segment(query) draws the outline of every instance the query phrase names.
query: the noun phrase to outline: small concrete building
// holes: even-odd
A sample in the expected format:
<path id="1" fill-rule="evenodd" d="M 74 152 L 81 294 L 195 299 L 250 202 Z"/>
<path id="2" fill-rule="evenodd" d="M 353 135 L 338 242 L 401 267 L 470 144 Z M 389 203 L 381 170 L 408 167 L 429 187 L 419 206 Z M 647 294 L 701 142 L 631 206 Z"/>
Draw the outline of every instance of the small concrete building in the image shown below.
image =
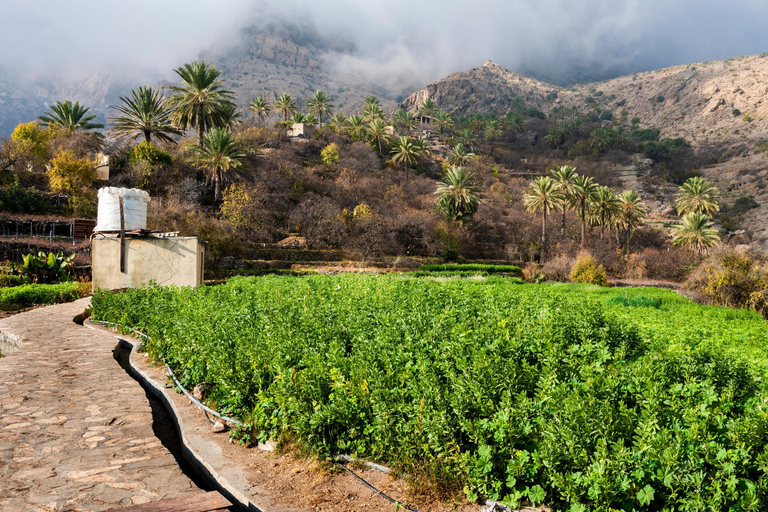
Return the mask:
<path id="1" fill-rule="evenodd" d="M 120 235 L 104 234 L 95 234 L 92 240 L 92 277 L 93 289 L 115 289 L 139 287 L 152 281 L 159 285 L 169 285 L 198 287 L 202 285 L 204 268 L 204 245 L 197 237 L 164 236 L 151 234 L 140 236 L 127 236 L 121 241 Z M 125 251 L 121 255 L 121 243 L 125 244 Z"/>
<path id="2" fill-rule="evenodd" d="M 309 138 L 314 135 L 317 129 L 316 126 L 302 123 L 294 123 L 291 128 L 287 133 L 288 137 L 299 138 Z"/>

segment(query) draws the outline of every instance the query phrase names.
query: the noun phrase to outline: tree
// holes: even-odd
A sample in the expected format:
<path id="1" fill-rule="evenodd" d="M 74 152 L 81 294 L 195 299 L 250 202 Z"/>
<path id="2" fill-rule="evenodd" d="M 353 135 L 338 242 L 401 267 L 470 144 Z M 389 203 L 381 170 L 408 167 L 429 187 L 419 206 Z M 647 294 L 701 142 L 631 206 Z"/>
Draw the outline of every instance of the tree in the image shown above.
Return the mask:
<path id="1" fill-rule="evenodd" d="M 580 244 L 583 249 L 585 242 L 586 216 L 588 203 L 592 202 L 596 198 L 598 186 L 591 177 L 583 176 L 584 175 L 575 177 L 573 188 L 572 196 L 580 214 L 581 222 L 581 240 Z"/>
<path id="2" fill-rule="evenodd" d="M 246 154 L 245 150 L 237 143 L 232 133 L 222 128 L 213 128 L 205 134 L 202 145 L 192 147 L 193 155 L 191 159 L 192 163 L 207 172 L 209 183 L 213 181 L 215 201 L 221 200 L 221 186 L 229 170 L 239 168 L 242 164 Z"/>
<path id="3" fill-rule="evenodd" d="M 402 164 L 406 176 L 408 176 L 408 168 L 411 167 L 417 163 L 419 150 L 411 137 L 401 136 L 393 142 L 391 152 L 393 155 L 391 160 L 393 163 Z"/>
<path id="4" fill-rule="evenodd" d="M 257 97 L 249 103 L 249 109 L 253 112 L 257 119 L 262 128 L 266 119 L 271 113 L 271 108 L 267 101 L 261 97 Z"/>
<path id="5" fill-rule="evenodd" d="M 433 119 L 433 123 L 440 137 L 443 137 L 454 124 L 451 114 L 446 111 L 440 110 L 435 113 Z"/>
<path id="6" fill-rule="evenodd" d="M 566 210 L 573 205 L 573 186 L 578 175 L 575 171 L 576 169 L 568 165 L 562 165 L 551 170 L 550 169 L 550 174 L 557 182 L 563 194 L 563 200 L 561 204 L 562 216 L 561 231 L 561 235 L 565 235 L 566 225 Z"/>
<path id="7" fill-rule="evenodd" d="M 417 121 L 413 114 L 407 111 L 402 109 L 398 109 L 393 116 L 393 120 L 396 126 L 404 131 L 409 133 L 416 127 Z"/>
<path id="8" fill-rule="evenodd" d="M 292 98 L 289 94 L 283 92 L 275 101 L 274 106 L 275 110 L 281 113 L 285 122 L 287 123 L 290 116 L 294 114 L 297 110 L 296 100 Z"/>
<path id="9" fill-rule="evenodd" d="M 535 179 L 530 185 L 527 192 L 524 196 L 524 204 L 527 211 L 534 214 L 540 211 L 542 212 L 542 242 L 541 259 L 544 260 L 546 249 L 546 222 L 548 213 L 558 208 L 564 200 L 564 195 L 557 182 L 550 177 L 542 176 Z"/>
<path id="10" fill-rule="evenodd" d="M 63 102 L 58 101 L 53 105 L 42 115 L 37 118 L 43 127 L 57 129 L 61 130 L 67 134 L 71 134 L 77 131 L 89 131 L 105 127 L 103 124 L 91 122 L 96 118 L 96 114 L 88 114 L 89 107 L 82 106 L 78 103 L 67 100 Z"/>
<path id="11" fill-rule="evenodd" d="M 173 113 L 167 102 L 162 96 L 160 92 L 149 87 L 141 87 L 130 91 L 129 96 L 119 98 L 124 104 L 110 107 L 119 113 L 111 119 L 112 125 L 111 132 L 118 137 L 128 137 L 134 139 L 143 135 L 145 141 L 150 142 L 153 135 L 159 140 L 167 142 L 174 142 L 171 135 L 179 135 L 180 131 L 173 126 L 172 119 Z"/>
<path id="12" fill-rule="evenodd" d="M 366 129 L 366 137 L 371 145 L 377 148 L 380 156 L 381 156 L 383 147 L 389 144 L 390 137 L 388 133 L 387 127 L 381 119 L 377 118 L 369 123 Z"/>
<path id="13" fill-rule="evenodd" d="M 554 127 L 547 130 L 547 133 L 544 137 L 545 142 L 549 144 L 551 148 L 557 148 L 562 142 L 564 137 L 562 132 L 559 127 Z"/>
<path id="14" fill-rule="evenodd" d="M 605 152 L 610 148 L 613 142 L 613 132 L 609 129 L 600 127 L 594 130 L 591 135 L 588 142 L 590 148 L 597 153 Z"/>
<path id="15" fill-rule="evenodd" d="M 443 181 L 439 182 L 434 193 L 439 196 L 436 205 L 437 210 L 444 214 L 450 220 L 456 222 L 461 226 L 468 222 L 477 210 L 480 203 L 480 188 L 471 183 L 474 175 L 461 167 L 451 167 L 446 173 Z"/>
<path id="16" fill-rule="evenodd" d="M 468 128 L 464 128 L 455 136 L 455 140 L 466 147 L 470 150 L 474 150 L 474 147 L 477 143 L 477 136 L 475 132 Z"/>
<path id="17" fill-rule="evenodd" d="M 491 157 L 494 153 L 494 142 L 502 136 L 502 130 L 500 121 L 496 119 L 489 119 L 486 123 L 484 132 L 484 136 L 486 141 L 490 142 L 491 148 Z"/>
<path id="18" fill-rule="evenodd" d="M 384 119 L 384 112 L 380 105 L 379 99 L 375 96 L 371 95 L 365 99 L 365 105 L 363 109 L 363 118 L 366 123 L 370 123 L 378 119 Z"/>
<path id="19" fill-rule="evenodd" d="M 720 237 L 718 230 L 713 227 L 713 223 L 705 214 L 699 213 L 689 213 L 683 217 L 682 222 L 674 227 L 674 233 L 673 243 L 675 246 L 688 248 L 700 255 L 707 249 L 715 245 L 719 241 Z"/>
<path id="20" fill-rule="evenodd" d="M 432 117 L 433 114 L 436 110 L 437 106 L 434 100 L 427 98 L 421 105 L 419 109 L 419 115 L 428 117 Z"/>
<path id="21" fill-rule="evenodd" d="M 323 125 L 323 116 L 330 116 L 334 111 L 334 106 L 331 102 L 329 97 L 321 90 L 317 90 L 307 101 L 307 111 L 310 113 L 315 115 L 319 120 L 319 124 Z"/>
<path id="22" fill-rule="evenodd" d="M 51 141 L 55 136 L 55 130 L 43 129 L 38 121 L 30 121 L 32 122 L 18 124 L 11 135 L 11 140 L 3 144 L 5 151 L 1 151 L 8 161 L 8 168 L 20 159 L 26 159 L 32 163 L 39 165 L 44 165 L 47 161 L 50 155 L 51 149 Z M 0 171 L 5 170 L 5 166 L 0 164 Z M 4 160 L 0 156 L 0 160 Z"/>
<path id="23" fill-rule="evenodd" d="M 621 193 L 618 197 L 618 210 L 615 219 L 617 228 L 625 231 L 626 235 L 626 249 L 628 255 L 630 251 L 630 239 L 633 230 L 642 223 L 646 215 L 645 204 L 635 191 L 629 190 Z"/>
<path id="24" fill-rule="evenodd" d="M 96 178 L 96 174 L 94 168 L 94 163 L 86 159 L 77 159 L 73 151 L 59 151 L 51 161 L 48 170 L 49 183 L 51 190 L 55 193 L 63 193 L 72 195 L 76 195 L 82 192 L 94 182 Z"/>
<path id="25" fill-rule="evenodd" d="M 347 130 L 349 135 L 352 140 L 357 141 L 361 141 L 365 139 L 366 133 L 366 126 L 362 116 L 358 115 L 351 115 L 347 120 L 348 127 Z"/>
<path id="26" fill-rule="evenodd" d="M 468 164 L 475 156 L 475 154 L 469 151 L 462 143 L 458 143 L 455 147 L 451 149 L 447 159 L 447 163 L 452 166 L 464 166 Z"/>
<path id="27" fill-rule="evenodd" d="M 675 197 L 675 201 L 676 209 L 679 215 L 687 215 L 693 213 L 704 214 L 711 219 L 719 210 L 719 200 L 720 194 L 718 189 L 709 182 L 700 177 L 692 177 L 687 180 L 679 189 Z"/>
<path id="28" fill-rule="evenodd" d="M 202 146 L 205 133 L 211 128 L 224 126 L 231 120 L 226 117 L 232 113 L 230 105 L 234 97 L 232 92 L 223 88 L 223 80 L 218 79 L 221 72 L 213 66 L 209 66 L 202 61 L 187 64 L 173 71 L 181 78 L 183 85 L 168 87 L 175 94 L 168 99 L 169 106 L 174 107 L 173 124 L 181 130 L 192 128 L 197 130 L 198 143 Z"/>
<path id="29" fill-rule="evenodd" d="M 592 202 L 592 206 L 596 215 L 599 219 L 599 223 L 601 227 L 601 233 L 600 238 L 603 239 L 606 226 L 610 226 L 614 216 L 619 212 L 619 200 L 614 191 L 610 187 L 604 186 L 599 186 Z"/>
<path id="30" fill-rule="evenodd" d="M 524 130 L 527 124 L 527 122 L 523 117 L 521 113 L 517 112 L 511 112 L 506 115 L 505 122 L 508 128 L 512 131 L 515 136 Z"/>
<path id="31" fill-rule="evenodd" d="M 332 126 L 333 130 L 337 133 L 341 133 L 344 129 L 347 122 L 347 117 L 344 113 L 340 112 L 335 112 L 330 118 L 329 122 Z"/>
<path id="32" fill-rule="evenodd" d="M 290 119 L 291 122 L 295 124 L 300 124 L 305 122 L 305 120 L 306 116 L 297 110 L 296 113 L 295 111 Z"/>

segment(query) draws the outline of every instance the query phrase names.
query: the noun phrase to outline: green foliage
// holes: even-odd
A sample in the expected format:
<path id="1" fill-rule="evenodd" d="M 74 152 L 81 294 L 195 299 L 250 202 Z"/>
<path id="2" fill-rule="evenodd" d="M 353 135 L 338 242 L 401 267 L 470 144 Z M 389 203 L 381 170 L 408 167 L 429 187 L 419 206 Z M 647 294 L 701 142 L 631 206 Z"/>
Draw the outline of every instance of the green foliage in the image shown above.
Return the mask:
<path id="1" fill-rule="evenodd" d="M 658 299 L 645 297 L 646 296 L 624 297 L 619 295 L 608 300 L 608 303 L 621 305 L 627 307 L 650 307 L 658 309 L 662 305 L 662 301 Z"/>
<path id="2" fill-rule="evenodd" d="M 12 141 L 17 145 L 16 150 L 20 153 L 29 157 L 34 162 L 39 163 L 44 163 L 49 157 L 51 149 L 50 143 L 55 134 L 55 130 L 43 129 L 37 121 L 19 124 L 14 130 L 11 136 Z"/>
<path id="3" fill-rule="evenodd" d="M 162 97 L 161 92 L 150 87 L 140 87 L 130 91 L 130 96 L 119 98 L 123 104 L 112 107 L 118 114 L 112 120 L 111 132 L 119 137 L 128 137 L 133 139 L 143 136 L 146 142 L 150 142 L 153 135 L 160 140 L 173 143 L 172 135 L 180 135 L 181 132 L 172 126 L 172 112 L 167 101 Z"/>
<path id="4" fill-rule="evenodd" d="M 635 129 L 631 131 L 632 136 L 637 138 L 642 141 L 650 142 L 654 142 L 659 140 L 660 130 L 656 129 Z M 634 120 L 636 119 L 639 124 L 639 118 L 632 118 L 635 125 Z"/>
<path id="5" fill-rule="evenodd" d="M 58 193 L 66 193 L 74 195 L 81 193 L 95 181 L 96 177 L 93 162 L 86 159 L 80 159 L 76 158 L 73 151 L 61 151 L 51 160 L 51 164 L 48 170 L 49 183 L 52 191 Z"/>
<path id="6" fill-rule="evenodd" d="M 461 167 L 452 167 L 446 172 L 443 181 L 439 182 L 434 193 L 439 196 L 436 205 L 436 209 L 447 217 L 450 221 L 454 221 L 463 226 L 470 221 L 480 204 L 479 192 L 481 188 L 472 184 L 474 175 Z"/>
<path id="7" fill-rule="evenodd" d="M 607 110 L 604 110 L 600 115 L 600 119 L 609 121 L 613 119 L 613 115 L 611 111 Z"/>
<path id="8" fill-rule="evenodd" d="M 656 102 L 660 103 L 664 102 L 665 99 L 664 96 L 660 95 L 659 94 L 656 98 Z"/>
<path id="9" fill-rule="evenodd" d="M 43 127 L 61 130 L 68 134 L 74 133 L 76 131 L 89 131 L 105 127 L 102 123 L 93 123 L 97 116 L 94 114 L 88 114 L 90 107 L 86 107 L 70 100 L 65 101 L 57 101 L 55 105 L 51 105 L 47 111 L 37 119 Z"/>
<path id="10" fill-rule="evenodd" d="M 69 282 L 54 284 L 27 284 L 19 286 L 4 288 L 0 288 L 0 307 L 13 307 L 15 308 L 33 305 L 50 304 L 73 301 L 83 297 L 90 293 L 91 283 Z"/>
<path id="11" fill-rule="evenodd" d="M 490 274 L 496 273 L 517 274 L 521 273 L 520 267 L 512 265 L 498 265 L 476 264 L 432 264 L 428 265 L 422 265 L 417 269 L 421 271 L 433 272 L 456 271 L 475 271 L 486 272 Z"/>
<path id="12" fill-rule="evenodd" d="M 335 143 L 331 143 L 324 147 L 321 151 L 321 157 L 325 165 L 329 166 L 333 166 L 338 163 L 340 158 L 339 149 L 338 145 Z"/>
<path id="13" fill-rule="evenodd" d="M 735 108 L 732 111 L 732 115 L 737 117 L 741 115 L 741 111 L 739 109 Z"/>
<path id="14" fill-rule="evenodd" d="M 72 262 L 75 256 L 74 253 L 68 257 L 64 257 L 63 252 L 51 253 L 40 252 L 37 254 L 31 253 L 23 256 L 22 263 L 13 265 L 13 270 L 25 278 L 37 283 L 50 283 L 54 281 L 65 281 L 69 278 Z"/>
<path id="15" fill-rule="evenodd" d="M 188 389 L 203 381 L 211 385 L 211 399 L 220 410 L 247 419 L 247 433 L 255 440 L 290 438 L 324 458 L 346 453 L 388 464 L 413 475 L 449 479 L 472 499 L 483 496 L 504 501 L 512 506 L 545 502 L 560 511 L 764 510 L 766 506 L 766 445 L 768 437 L 767 385 L 756 377 L 768 369 L 765 322 L 753 313 L 698 305 L 666 289 L 604 289 L 590 285 L 511 285 L 503 278 L 437 280 L 404 276 L 329 276 L 236 278 L 221 286 L 195 289 L 146 288 L 117 293 L 98 291 L 93 299 L 94 317 L 144 331 L 152 338 L 145 346 L 152 356 L 165 359 Z M 632 308 L 610 301 L 614 297 L 661 299 L 659 307 Z"/>
<path id="16" fill-rule="evenodd" d="M 739 196 L 733 204 L 728 210 L 731 215 L 740 215 L 752 209 L 759 207 L 759 205 L 750 194 L 746 196 Z"/>
<path id="17" fill-rule="evenodd" d="M 19 183 L 18 176 L 14 176 L 10 187 L 6 188 L 0 189 L 0 210 L 13 213 L 32 214 L 45 214 L 49 213 L 53 210 L 53 206 L 46 196 L 35 188 L 24 188 Z"/>
<path id="18" fill-rule="evenodd" d="M 598 265 L 594 258 L 588 254 L 583 254 L 578 257 L 571 270 L 570 275 L 571 280 L 577 283 L 591 284 L 601 286 L 609 286 L 606 273 L 603 265 Z"/>
<path id="19" fill-rule="evenodd" d="M 153 144 L 147 141 L 143 141 L 133 149 L 132 157 L 136 161 L 142 161 L 154 166 L 163 164 L 167 165 L 172 163 L 172 156 L 168 153 L 159 149 Z"/>

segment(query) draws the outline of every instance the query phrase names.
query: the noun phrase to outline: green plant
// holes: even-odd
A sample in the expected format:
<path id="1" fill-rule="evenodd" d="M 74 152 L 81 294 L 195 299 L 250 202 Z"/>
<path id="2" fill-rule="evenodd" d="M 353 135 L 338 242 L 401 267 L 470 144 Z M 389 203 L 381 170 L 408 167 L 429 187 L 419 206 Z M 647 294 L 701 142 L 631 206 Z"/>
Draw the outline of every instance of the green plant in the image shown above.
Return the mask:
<path id="1" fill-rule="evenodd" d="M 155 145 L 148 141 L 143 141 L 133 148 L 132 156 L 134 160 L 144 162 L 154 166 L 163 164 L 167 165 L 172 163 L 172 156 L 168 153 L 159 149 Z"/>
<path id="2" fill-rule="evenodd" d="M 321 151 L 321 157 L 325 165 L 331 167 L 337 164 L 340 158 L 338 145 L 335 143 L 331 143 L 324 147 Z"/>
<path id="3" fill-rule="evenodd" d="M 28 279 L 36 283 L 50 283 L 57 280 L 62 281 L 66 281 L 70 274 L 71 268 L 75 255 L 74 253 L 68 257 L 64 257 L 63 253 L 59 252 L 55 254 L 51 253 L 40 252 L 37 254 L 28 254 L 23 256 L 22 263 L 13 265 L 13 271 Z"/>
<path id="4" fill-rule="evenodd" d="M 18 286 L 6 288 L 0 288 L 0 307 L 7 308 L 19 308 L 33 305 L 50 304 L 73 301 L 85 296 L 90 293 L 91 283 L 71 282 L 54 284 L 26 284 Z"/>
<path id="5" fill-rule="evenodd" d="M 570 277 L 572 281 L 579 283 L 592 284 L 602 286 L 609 286 L 606 273 L 603 265 L 599 265 L 591 255 L 587 253 L 583 253 L 578 256 L 576 261 L 570 271 Z"/>

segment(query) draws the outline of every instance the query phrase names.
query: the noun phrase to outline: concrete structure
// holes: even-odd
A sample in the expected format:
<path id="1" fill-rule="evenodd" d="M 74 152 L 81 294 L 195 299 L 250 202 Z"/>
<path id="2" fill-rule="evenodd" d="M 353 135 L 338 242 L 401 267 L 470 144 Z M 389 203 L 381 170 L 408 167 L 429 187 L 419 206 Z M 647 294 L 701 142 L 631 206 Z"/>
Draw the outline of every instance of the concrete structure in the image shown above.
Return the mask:
<path id="1" fill-rule="evenodd" d="M 92 240 L 92 277 L 93 289 L 117 289 L 131 287 L 138 287 L 153 280 L 159 285 L 169 285 L 198 287 L 202 285 L 204 266 L 204 246 L 197 237 L 158 236 L 154 235 L 132 237 L 128 236 L 122 241 L 125 245 L 124 259 L 121 263 L 121 241 L 120 236 L 100 234 L 95 234 Z"/>
<path id="2" fill-rule="evenodd" d="M 294 123 L 291 128 L 287 133 L 288 137 L 298 138 L 296 137 L 308 138 L 312 136 L 316 131 L 317 127 L 313 125 L 310 125 L 302 123 Z"/>
<path id="3" fill-rule="evenodd" d="M 101 180 L 108 181 L 110 178 L 110 159 L 109 155 L 105 155 L 102 153 L 98 153 L 96 159 L 96 168 L 95 166 L 96 178 L 97 180 Z"/>

